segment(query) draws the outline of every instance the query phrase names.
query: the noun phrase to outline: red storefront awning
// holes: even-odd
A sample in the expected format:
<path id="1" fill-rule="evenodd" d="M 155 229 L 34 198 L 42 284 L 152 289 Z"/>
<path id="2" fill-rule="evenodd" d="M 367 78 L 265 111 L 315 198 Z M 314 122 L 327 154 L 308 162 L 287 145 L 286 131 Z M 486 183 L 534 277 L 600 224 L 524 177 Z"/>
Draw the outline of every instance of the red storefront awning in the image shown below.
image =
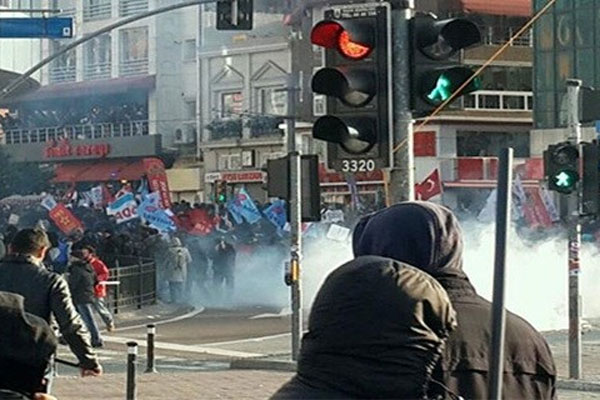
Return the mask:
<path id="1" fill-rule="evenodd" d="M 462 8 L 465 11 L 473 13 L 482 14 L 501 15 L 512 16 L 527 17 L 532 15 L 532 0 L 504 0 L 500 1 L 482 0 L 461 0 Z"/>
<path id="2" fill-rule="evenodd" d="M 131 161 L 117 160 L 105 160 L 96 162 L 77 163 L 61 164 L 56 167 L 54 182 L 59 183 L 92 182 L 103 182 L 115 180 L 139 180 L 146 172 L 142 160 Z"/>

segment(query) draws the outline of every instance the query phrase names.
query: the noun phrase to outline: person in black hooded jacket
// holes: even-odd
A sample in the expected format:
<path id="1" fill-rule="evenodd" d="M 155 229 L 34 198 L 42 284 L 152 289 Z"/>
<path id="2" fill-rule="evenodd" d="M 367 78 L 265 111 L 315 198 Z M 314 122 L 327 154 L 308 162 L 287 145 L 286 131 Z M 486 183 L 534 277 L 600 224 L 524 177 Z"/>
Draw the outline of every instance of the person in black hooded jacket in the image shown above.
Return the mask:
<path id="1" fill-rule="evenodd" d="M 353 249 L 356 257 L 369 255 L 386 257 L 415 266 L 430 274 L 446 289 L 457 313 L 458 327 L 450 336 L 434 375 L 453 391 L 466 399 L 488 399 L 488 372 L 490 360 L 491 316 L 491 303 L 479 296 L 463 271 L 462 264 L 463 238 L 459 223 L 450 210 L 436 204 L 424 202 L 405 202 L 363 218 L 355 229 L 353 237 Z M 527 322 L 513 313 L 507 312 L 504 356 L 503 399 L 556 399 L 556 370 L 552 354 L 544 338 Z"/>
<path id="2" fill-rule="evenodd" d="M 455 312 L 445 291 L 431 276 L 410 266 L 381 257 L 361 257 L 338 268 L 330 274 L 320 289 L 314 301 L 309 320 L 308 332 L 303 336 L 296 376 L 272 396 L 273 400 L 306 399 L 422 399 L 432 382 L 430 378 L 449 333 L 455 326 Z"/>

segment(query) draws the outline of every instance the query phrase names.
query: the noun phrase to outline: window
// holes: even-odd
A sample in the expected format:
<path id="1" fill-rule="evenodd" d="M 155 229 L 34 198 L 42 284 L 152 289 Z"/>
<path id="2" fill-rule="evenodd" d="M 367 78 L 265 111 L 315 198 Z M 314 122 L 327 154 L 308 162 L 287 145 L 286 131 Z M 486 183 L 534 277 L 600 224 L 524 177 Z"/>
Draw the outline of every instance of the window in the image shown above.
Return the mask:
<path id="1" fill-rule="evenodd" d="M 111 74 L 111 38 L 109 34 L 105 34 L 89 41 L 85 46 L 84 54 L 85 58 L 85 69 L 84 71 L 85 79 L 92 79 L 109 78 Z"/>
<path id="2" fill-rule="evenodd" d="M 69 52 L 64 53 L 54 60 L 52 62 L 50 66 L 50 75 L 49 73 L 50 82 L 55 83 L 75 81 L 76 77 L 76 54 L 73 50 Z M 59 41 L 57 40 L 52 42 L 52 53 L 59 53 L 63 48 L 69 44 L 69 41 Z"/>
<path id="3" fill-rule="evenodd" d="M 259 88 L 259 99 L 260 113 L 267 115 L 285 115 L 287 111 L 287 89 L 280 87 Z"/>
<path id="4" fill-rule="evenodd" d="M 218 167 L 219 171 L 230 170 L 237 170 L 241 169 L 241 154 L 228 154 L 226 155 L 220 155 L 218 161 Z"/>
<path id="5" fill-rule="evenodd" d="M 197 113 L 196 106 L 196 101 L 194 100 L 186 100 L 185 103 L 185 119 L 188 120 L 194 120 L 196 117 L 196 111 Z"/>
<path id="6" fill-rule="evenodd" d="M 195 61 L 196 57 L 196 40 L 194 39 L 189 39 L 184 41 L 183 50 L 183 61 L 186 62 L 190 62 Z"/>
<path id="7" fill-rule="evenodd" d="M 111 0 L 84 0 L 83 15 L 83 21 L 89 21 L 106 19 L 111 17 Z"/>
<path id="8" fill-rule="evenodd" d="M 120 53 L 121 57 L 120 74 L 122 76 L 133 75 L 140 75 L 147 74 L 148 70 L 148 27 L 140 27 L 142 28 L 125 29 L 120 32 Z"/>
<path id="9" fill-rule="evenodd" d="M 229 92 L 221 94 L 220 109 L 222 118 L 233 118 L 238 117 L 242 114 L 243 110 L 243 96 L 242 92 L 238 91 L 239 92 Z"/>
<path id="10" fill-rule="evenodd" d="M 148 11 L 148 0 L 119 0 L 119 13 L 121 17 L 129 16 L 142 13 Z"/>
<path id="11" fill-rule="evenodd" d="M 500 132 L 457 131 L 457 157 L 497 157 L 501 148 L 509 147 L 513 147 L 515 157 L 522 158 L 528 158 L 530 155 L 530 137 L 529 132 L 512 132 L 508 133 Z"/>

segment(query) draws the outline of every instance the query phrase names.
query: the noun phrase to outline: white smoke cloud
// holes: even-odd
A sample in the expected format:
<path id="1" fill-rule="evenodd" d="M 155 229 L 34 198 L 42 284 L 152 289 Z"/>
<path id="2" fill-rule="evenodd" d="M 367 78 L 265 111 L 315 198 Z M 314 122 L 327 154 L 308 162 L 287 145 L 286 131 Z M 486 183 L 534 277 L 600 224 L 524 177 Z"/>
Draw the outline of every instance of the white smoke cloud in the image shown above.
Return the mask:
<path id="1" fill-rule="evenodd" d="M 568 325 L 568 298 L 567 241 L 563 236 L 532 242 L 525 242 L 514 231 L 510 234 L 507 261 L 506 305 L 509 310 L 523 317 L 539 330 L 567 329 Z M 196 296 L 196 300 L 206 306 L 250 306 L 259 305 L 290 310 L 290 292 L 283 280 L 283 264 L 289 257 L 286 248 L 266 248 L 251 257 L 238 256 L 236 271 L 236 288 L 232 299 L 225 301 L 214 296 Z M 495 228 L 493 224 L 482 224 L 475 222 L 466 222 L 462 224 L 465 237 L 464 268 L 479 294 L 491 301 L 493 284 Z M 337 267 L 352 259 L 351 243 L 323 239 L 306 243 L 302 263 L 303 293 L 304 310 L 309 310 L 315 295 L 327 275 Z M 600 263 L 595 262 L 599 253 L 593 245 L 585 244 L 582 250 L 581 266 L 582 270 L 580 277 L 584 318 L 600 317 L 600 299 L 595 295 L 600 285 Z"/>

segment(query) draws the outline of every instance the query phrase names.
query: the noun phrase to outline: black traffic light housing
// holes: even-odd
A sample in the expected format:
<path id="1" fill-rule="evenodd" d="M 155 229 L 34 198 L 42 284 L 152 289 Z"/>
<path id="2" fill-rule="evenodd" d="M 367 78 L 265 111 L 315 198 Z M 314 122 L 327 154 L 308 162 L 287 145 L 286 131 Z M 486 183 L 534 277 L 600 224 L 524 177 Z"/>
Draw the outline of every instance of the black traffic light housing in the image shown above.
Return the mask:
<path id="1" fill-rule="evenodd" d="M 581 143 L 582 167 L 581 200 L 580 215 L 598 216 L 600 213 L 600 150 L 598 141 L 594 141 L 591 143 Z"/>
<path id="2" fill-rule="evenodd" d="M 215 181 L 215 203 L 221 205 L 226 204 L 228 199 L 227 192 L 227 181 L 221 180 L 217 180 L 219 181 Z"/>
<path id="3" fill-rule="evenodd" d="M 564 194 L 569 194 L 573 192 L 577 189 L 577 184 L 580 179 L 579 166 L 580 158 L 580 154 L 578 146 L 569 142 L 563 142 L 556 144 L 550 145 L 544 153 L 544 171 L 548 184 L 549 190 Z"/>
<path id="4" fill-rule="evenodd" d="M 458 55 L 460 50 L 481 44 L 481 32 L 475 23 L 465 18 L 453 18 L 441 20 L 430 14 L 419 14 L 412 18 L 410 27 L 411 65 L 411 108 L 415 117 L 422 117 L 427 115 L 445 101 L 470 78 L 474 75 L 474 70 L 459 63 Z M 480 89 L 481 83 L 480 78 L 476 78 L 460 92 L 461 96 Z"/>
<path id="5" fill-rule="evenodd" d="M 251 30 L 253 27 L 253 4 L 254 0 L 217 0 L 217 30 Z"/>
<path id="6" fill-rule="evenodd" d="M 321 197 L 319 171 L 318 156 L 314 155 L 301 155 L 302 203 L 302 222 L 317 222 L 321 220 Z M 269 197 L 276 197 L 287 201 L 288 218 L 288 222 L 290 219 L 289 208 L 290 192 L 290 164 L 288 156 L 281 158 L 267 161 L 267 192 Z"/>
<path id="7" fill-rule="evenodd" d="M 391 66 L 391 16 L 389 4 L 378 4 L 370 8 L 363 5 L 349 6 L 326 10 L 323 19 L 315 25 L 311 33 L 311 43 L 325 49 L 325 67 L 316 72 L 312 80 L 312 91 L 327 96 L 327 115 L 318 119 L 313 126 L 313 137 L 328 142 L 328 166 L 339 171 L 348 172 L 370 171 L 391 166 L 392 113 Z"/>

